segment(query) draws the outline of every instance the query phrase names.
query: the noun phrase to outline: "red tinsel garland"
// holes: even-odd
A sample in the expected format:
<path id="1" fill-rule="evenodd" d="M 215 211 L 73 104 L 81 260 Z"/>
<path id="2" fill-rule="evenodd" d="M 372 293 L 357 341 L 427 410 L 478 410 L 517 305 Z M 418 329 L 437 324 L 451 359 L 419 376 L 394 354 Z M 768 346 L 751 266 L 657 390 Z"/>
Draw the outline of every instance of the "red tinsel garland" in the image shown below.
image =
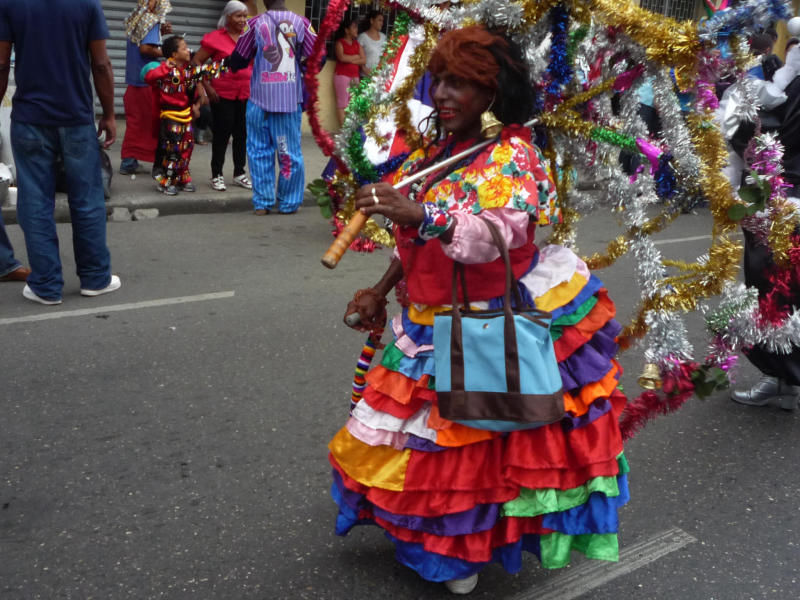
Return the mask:
<path id="1" fill-rule="evenodd" d="M 345 12 L 349 5 L 349 0 L 332 0 L 328 5 L 326 14 L 322 22 L 310 56 L 306 63 L 307 67 L 304 79 L 305 86 L 309 94 L 309 105 L 306 111 L 315 140 L 325 155 L 336 159 L 340 169 L 346 170 L 334 153 L 335 148 L 332 137 L 322 126 L 319 120 L 319 96 L 318 77 L 322 64 L 322 58 L 325 54 L 327 41 L 335 32 L 341 22 Z"/>
<path id="2" fill-rule="evenodd" d="M 799 300 L 798 295 L 800 291 L 800 236 L 794 235 L 792 239 L 792 246 L 789 252 L 789 265 L 785 267 L 775 266 L 767 274 L 767 278 L 771 286 L 769 292 L 759 299 L 759 311 L 762 322 L 775 326 L 781 326 L 792 311 Z"/>
<path id="3" fill-rule="evenodd" d="M 352 250 L 362 252 L 373 252 L 378 247 L 377 244 L 370 239 L 363 236 L 357 236 L 351 244 L 349 248 Z M 338 237 L 339 233 L 344 229 L 345 225 L 338 217 L 334 216 L 332 224 L 333 228 L 331 233 L 334 238 Z"/>
<path id="4" fill-rule="evenodd" d="M 661 392 L 649 391 L 644 392 L 634 400 L 627 404 L 620 418 L 620 425 L 623 441 L 627 441 L 635 436 L 645 425 L 649 420 L 658 415 L 665 415 L 675 411 L 679 408 L 694 394 L 695 387 L 690 374 L 698 368 L 697 362 L 680 363 L 677 368 L 662 374 L 663 387 Z"/>

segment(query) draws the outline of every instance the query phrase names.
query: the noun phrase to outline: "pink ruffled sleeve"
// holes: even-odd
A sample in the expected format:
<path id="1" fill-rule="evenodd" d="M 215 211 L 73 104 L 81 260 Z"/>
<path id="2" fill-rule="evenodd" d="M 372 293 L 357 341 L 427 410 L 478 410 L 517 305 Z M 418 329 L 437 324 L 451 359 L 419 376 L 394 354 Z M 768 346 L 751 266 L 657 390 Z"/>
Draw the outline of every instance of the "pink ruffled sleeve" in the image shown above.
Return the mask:
<path id="1" fill-rule="evenodd" d="M 442 243 L 443 252 L 451 259 L 467 264 L 485 263 L 495 260 L 499 255 L 499 251 L 494 243 L 490 232 L 483 220 L 491 221 L 498 229 L 505 240 L 509 249 L 517 248 L 527 243 L 527 230 L 530 220 L 530 216 L 527 212 L 510 208 L 500 208 L 483 211 L 478 215 L 454 212 L 455 226 L 452 241 L 448 244 Z"/>

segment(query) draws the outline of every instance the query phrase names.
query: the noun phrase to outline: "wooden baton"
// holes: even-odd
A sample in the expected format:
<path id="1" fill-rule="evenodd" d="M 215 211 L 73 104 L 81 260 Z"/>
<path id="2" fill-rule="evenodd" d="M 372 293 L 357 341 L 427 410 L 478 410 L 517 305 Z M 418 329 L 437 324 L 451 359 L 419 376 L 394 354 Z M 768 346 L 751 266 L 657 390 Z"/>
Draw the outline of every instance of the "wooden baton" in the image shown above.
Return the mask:
<path id="1" fill-rule="evenodd" d="M 332 269 L 336 267 L 339 261 L 363 227 L 367 220 L 367 216 L 357 210 L 352 216 L 349 222 L 339 234 L 321 259 L 322 264 L 327 268 Z"/>

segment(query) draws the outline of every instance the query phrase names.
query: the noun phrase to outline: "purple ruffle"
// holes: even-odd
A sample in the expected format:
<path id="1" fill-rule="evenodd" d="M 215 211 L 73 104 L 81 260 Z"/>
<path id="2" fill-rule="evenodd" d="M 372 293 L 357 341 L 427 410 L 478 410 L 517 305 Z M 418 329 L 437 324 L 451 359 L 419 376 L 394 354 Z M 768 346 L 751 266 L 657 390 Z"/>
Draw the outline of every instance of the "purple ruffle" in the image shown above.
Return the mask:
<path id="1" fill-rule="evenodd" d="M 615 340 L 622 327 L 613 318 L 592 337 L 589 341 L 574 352 L 565 360 L 558 363 L 559 371 L 561 375 L 564 389 L 569 390 L 578 389 L 590 383 L 599 381 L 608 373 L 612 366 L 611 359 L 617 354 L 618 346 Z"/>
<path id="2" fill-rule="evenodd" d="M 430 440 L 416 436 L 411 434 L 405 444 L 404 448 L 414 450 L 428 452 L 439 452 L 447 449 L 447 447 L 440 446 Z"/>
<path id="3" fill-rule="evenodd" d="M 609 412 L 612 406 L 610 401 L 605 398 L 597 398 L 589 407 L 588 411 L 582 415 L 575 417 L 568 414 L 561 420 L 562 428 L 567 432 L 589 425 L 597 419 Z"/>

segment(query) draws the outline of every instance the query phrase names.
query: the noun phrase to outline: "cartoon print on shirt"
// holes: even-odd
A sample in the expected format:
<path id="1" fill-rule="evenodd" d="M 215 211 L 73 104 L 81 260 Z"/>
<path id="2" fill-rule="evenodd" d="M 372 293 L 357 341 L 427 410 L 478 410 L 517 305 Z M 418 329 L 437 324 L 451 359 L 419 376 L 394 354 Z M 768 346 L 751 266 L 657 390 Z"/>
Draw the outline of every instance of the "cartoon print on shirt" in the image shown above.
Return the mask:
<path id="1" fill-rule="evenodd" d="M 291 164 L 291 158 L 288 146 L 288 140 L 285 135 L 277 136 L 277 150 L 279 167 L 281 176 L 286 179 L 290 178 L 292 173 Z"/>
<path id="2" fill-rule="evenodd" d="M 297 37 L 293 24 L 289 21 L 282 21 L 277 24 L 276 33 L 276 40 L 272 40 L 270 28 L 266 23 L 262 23 L 260 32 L 266 43 L 264 45 L 263 56 L 269 64 L 269 69 L 261 73 L 261 83 L 282 82 L 296 82 L 296 53 L 295 48 Z"/>

